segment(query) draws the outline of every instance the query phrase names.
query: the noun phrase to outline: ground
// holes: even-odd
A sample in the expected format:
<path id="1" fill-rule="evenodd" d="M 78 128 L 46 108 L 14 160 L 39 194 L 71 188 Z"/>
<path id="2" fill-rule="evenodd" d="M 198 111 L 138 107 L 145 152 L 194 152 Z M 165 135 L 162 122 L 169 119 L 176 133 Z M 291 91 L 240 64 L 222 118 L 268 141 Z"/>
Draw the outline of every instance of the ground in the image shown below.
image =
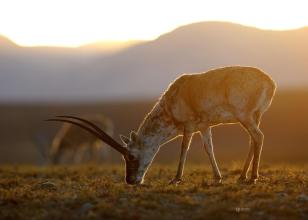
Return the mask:
<path id="1" fill-rule="evenodd" d="M 236 181 L 241 171 L 237 164 L 221 167 L 224 180 L 222 185 L 212 185 L 211 171 L 208 167 L 191 165 L 186 167 L 185 172 L 184 183 L 177 185 L 167 185 L 175 174 L 176 166 L 166 165 L 156 165 L 149 170 L 144 186 L 131 186 L 124 184 L 124 170 L 123 166 L 98 165 L 67 167 L 47 167 L 13 166 L 0 167 L 0 219 L 127 219 L 254 219 L 308 219 L 308 166 L 268 165 L 263 165 L 260 172 L 261 176 L 260 181 L 255 185 L 240 184 Z"/>

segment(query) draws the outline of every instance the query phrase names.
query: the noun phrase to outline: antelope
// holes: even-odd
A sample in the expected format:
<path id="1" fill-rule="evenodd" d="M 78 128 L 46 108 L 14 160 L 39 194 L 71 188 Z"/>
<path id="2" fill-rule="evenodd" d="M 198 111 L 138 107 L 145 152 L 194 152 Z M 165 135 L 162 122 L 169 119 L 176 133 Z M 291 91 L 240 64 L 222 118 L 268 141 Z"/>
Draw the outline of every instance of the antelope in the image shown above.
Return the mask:
<path id="1" fill-rule="evenodd" d="M 80 128 L 71 126 L 70 124 L 63 124 L 53 139 L 48 152 L 48 158 L 51 164 L 68 163 L 73 162 L 77 163 L 80 162 L 84 162 L 90 160 L 100 159 L 98 153 L 102 153 L 104 146 L 99 143 L 99 139 L 95 136 L 93 136 L 83 132 Z M 113 133 L 113 124 L 110 119 L 102 115 L 89 115 L 85 117 L 101 125 L 103 129 L 107 134 L 112 135 Z"/>
<path id="2" fill-rule="evenodd" d="M 250 136 L 250 150 L 239 179 L 239 181 L 255 183 L 257 182 L 259 175 L 258 171 L 264 136 L 259 127 L 263 113 L 269 108 L 276 90 L 276 84 L 265 72 L 253 67 L 232 66 L 215 69 L 204 73 L 192 74 L 183 74 L 172 83 L 159 99 L 140 125 L 137 132 L 131 130 L 130 137 L 120 135 L 123 144 L 120 144 L 92 123 L 79 117 L 71 116 L 61 116 L 58 118 L 49 119 L 46 121 L 54 121 L 67 122 L 79 126 L 98 137 L 120 153 L 122 154 L 125 161 L 126 171 L 125 179 L 127 184 L 142 184 L 146 173 L 154 158 L 161 146 L 179 136 L 183 136 L 179 164 L 175 178 L 169 183 L 176 184 L 182 181 L 183 172 L 187 154 L 193 134 L 198 132 L 201 136 L 205 150 L 210 160 L 213 173 L 213 179 L 218 183 L 222 182 L 222 177 L 215 159 L 213 148 L 211 129 L 215 126 L 232 123 L 240 123 Z M 247 175 L 252 161 L 252 170 L 251 177 L 249 181 Z"/>

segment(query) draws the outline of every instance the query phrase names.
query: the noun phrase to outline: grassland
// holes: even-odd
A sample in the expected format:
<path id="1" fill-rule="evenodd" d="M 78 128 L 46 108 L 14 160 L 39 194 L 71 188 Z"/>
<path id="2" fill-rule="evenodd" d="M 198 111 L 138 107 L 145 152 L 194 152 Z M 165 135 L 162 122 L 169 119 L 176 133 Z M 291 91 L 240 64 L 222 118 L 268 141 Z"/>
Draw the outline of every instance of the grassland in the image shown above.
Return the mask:
<path id="1" fill-rule="evenodd" d="M 236 181 L 240 172 L 239 166 L 235 164 L 227 168 L 222 166 L 222 172 L 224 176 L 224 181 L 222 185 L 216 186 L 211 184 L 211 172 L 208 167 L 194 166 L 187 166 L 185 172 L 185 181 L 177 186 L 168 184 L 175 173 L 176 166 L 155 166 L 151 168 L 147 176 L 144 186 L 130 186 L 123 183 L 124 173 L 123 167 L 117 166 L 96 165 L 73 167 L 40 167 L 16 166 L 0 167 L 0 219 L 138 219 L 268 219 L 308 219 L 308 166 L 261 166 L 261 178 L 258 184 L 252 185 L 238 184 Z"/>

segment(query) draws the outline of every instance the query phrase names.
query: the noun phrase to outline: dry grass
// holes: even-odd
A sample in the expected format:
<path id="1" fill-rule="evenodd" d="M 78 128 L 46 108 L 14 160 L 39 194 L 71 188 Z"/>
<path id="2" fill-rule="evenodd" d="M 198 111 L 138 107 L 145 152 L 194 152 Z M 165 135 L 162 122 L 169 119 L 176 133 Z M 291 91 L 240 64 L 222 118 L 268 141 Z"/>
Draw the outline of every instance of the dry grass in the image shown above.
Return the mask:
<path id="1" fill-rule="evenodd" d="M 308 218 L 308 177 L 307 166 L 262 166 L 261 171 L 261 181 L 256 185 L 245 185 L 236 183 L 240 170 L 236 164 L 228 168 L 221 168 L 224 176 L 224 183 L 220 186 L 211 185 L 211 171 L 207 168 L 195 166 L 186 167 L 184 183 L 177 186 L 167 184 L 175 173 L 175 166 L 153 166 L 146 177 L 145 186 L 130 186 L 123 183 L 124 172 L 123 167 L 115 166 L 92 166 L 77 167 L 53 167 L 49 168 L 20 166 L 0 167 L 0 219 L 138 219 L 246 219 L 275 219 Z"/>

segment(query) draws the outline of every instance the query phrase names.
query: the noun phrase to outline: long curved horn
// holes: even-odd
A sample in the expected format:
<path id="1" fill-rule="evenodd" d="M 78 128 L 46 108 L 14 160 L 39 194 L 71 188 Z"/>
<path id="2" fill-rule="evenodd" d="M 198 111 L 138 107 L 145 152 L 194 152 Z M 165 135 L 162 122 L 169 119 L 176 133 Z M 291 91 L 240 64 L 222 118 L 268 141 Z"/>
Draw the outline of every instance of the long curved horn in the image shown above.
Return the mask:
<path id="1" fill-rule="evenodd" d="M 65 119 L 48 119 L 45 121 L 49 121 L 66 122 L 78 126 L 84 129 L 90 133 L 96 136 L 104 142 L 119 152 L 123 155 L 127 155 L 127 149 L 121 145 L 103 131 L 95 125 L 87 120 L 75 117 L 74 117 L 77 120 L 80 120 L 86 123 L 94 128 L 95 126 L 95 130 L 93 130 L 90 128 L 82 124 L 71 120 Z M 69 116 L 70 118 L 74 118 L 73 117 L 74 116 Z"/>
<path id="2" fill-rule="evenodd" d="M 85 119 L 75 116 L 63 115 L 59 115 L 61 116 L 55 116 L 61 118 L 66 118 L 75 119 L 79 121 L 81 121 L 93 128 L 98 132 L 105 136 L 107 138 L 113 140 L 111 141 L 116 141 L 112 139 L 114 138 L 112 138 L 100 128 L 98 126 L 91 122 Z"/>
<path id="3" fill-rule="evenodd" d="M 124 148 L 126 150 L 123 146 L 114 140 L 113 138 L 103 131 L 103 130 L 93 123 L 83 118 L 82 118 L 75 116 L 63 115 L 59 115 L 61 116 L 55 116 L 61 118 L 66 118 L 75 119 L 79 121 L 83 122 L 93 128 L 99 133 L 100 133 L 102 137 L 103 137 L 105 142 L 113 146 L 116 146 Z"/>

